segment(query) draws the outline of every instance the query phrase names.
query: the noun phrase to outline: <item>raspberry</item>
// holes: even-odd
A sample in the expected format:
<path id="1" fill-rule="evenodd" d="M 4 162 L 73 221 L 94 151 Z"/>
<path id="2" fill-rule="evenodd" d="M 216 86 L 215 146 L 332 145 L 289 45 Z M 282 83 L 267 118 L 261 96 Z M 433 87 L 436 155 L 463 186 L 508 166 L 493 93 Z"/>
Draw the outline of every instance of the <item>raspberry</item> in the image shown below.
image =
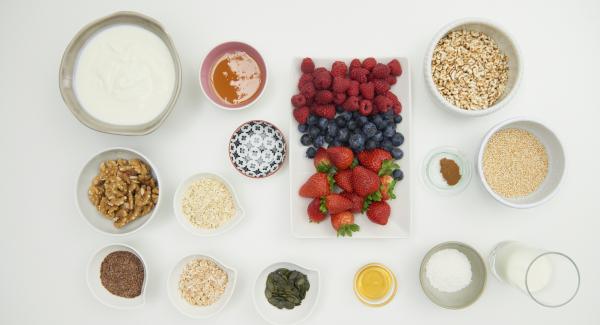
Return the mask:
<path id="1" fill-rule="evenodd" d="M 369 82 L 361 84 L 360 83 L 359 90 L 360 88 L 360 93 L 364 99 L 369 99 L 369 100 L 374 98 L 375 92 L 374 86 L 373 82 Z"/>
<path id="2" fill-rule="evenodd" d="M 303 74 L 300 78 L 298 84 L 298 89 L 301 90 L 302 86 L 307 83 L 312 83 L 313 79 L 313 78 L 312 74 Z"/>
<path id="3" fill-rule="evenodd" d="M 357 81 L 353 80 L 350 82 L 350 86 L 347 91 L 347 95 L 350 96 L 358 96 L 359 94 L 359 84 Z"/>
<path id="4" fill-rule="evenodd" d="M 345 102 L 346 98 L 346 94 L 344 93 L 335 93 L 334 96 L 333 103 L 337 105 L 341 105 Z"/>
<path id="5" fill-rule="evenodd" d="M 341 61 L 335 61 L 332 65 L 331 72 L 332 76 L 337 77 L 345 77 L 348 69 L 345 63 Z"/>
<path id="6" fill-rule="evenodd" d="M 333 105 L 316 105 L 314 111 L 314 113 L 318 116 L 323 117 L 328 119 L 332 119 L 335 117 L 336 113 L 335 106 Z"/>
<path id="7" fill-rule="evenodd" d="M 331 86 L 332 80 L 332 78 L 331 74 L 327 71 L 315 71 L 314 76 L 314 84 L 316 89 L 327 89 Z"/>
<path id="8" fill-rule="evenodd" d="M 364 116 L 368 116 L 369 115 L 373 112 L 373 108 L 372 103 L 370 100 L 364 99 L 360 101 L 359 109 L 359 113 Z"/>
<path id="9" fill-rule="evenodd" d="M 361 63 L 359 59 L 353 59 L 350 64 L 350 70 L 352 70 L 356 68 L 360 68 L 361 67 Z"/>
<path id="10" fill-rule="evenodd" d="M 363 68 L 355 68 L 350 71 L 350 78 L 359 82 L 360 83 L 364 83 L 368 81 L 367 76 L 369 72 L 369 71 Z"/>
<path id="11" fill-rule="evenodd" d="M 388 68 L 389 66 L 390 72 L 393 76 L 398 76 L 402 75 L 402 68 L 399 61 L 397 59 L 393 59 L 387 64 Z"/>
<path id="12" fill-rule="evenodd" d="M 385 79 L 390 73 L 390 68 L 386 65 L 379 63 L 377 63 L 373 68 L 371 72 L 373 78 L 381 79 Z"/>
<path id="13" fill-rule="evenodd" d="M 316 92 L 315 87 L 313 83 L 306 83 L 301 87 L 300 91 L 307 101 L 307 102 L 314 97 Z"/>
<path id="14" fill-rule="evenodd" d="M 382 112 L 383 113 L 387 112 L 391 107 L 393 105 L 391 100 L 385 96 L 383 95 L 377 95 L 373 101 L 373 103 L 377 109 L 378 112 Z"/>
<path id="15" fill-rule="evenodd" d="M 374 68 L 373 67 L 377 64 L 377 62 L 374 58 L 370 57 L 369 58 L 365 58 L 362 63 L 362 67 L 370 71 Z"/>
<path id="16" fill-rule="evenodd" d="M 402 111 L 402 106 L 400 102 L 398 101 L 393 103 L 393 108 L 392 106 L 395 115 L 400 115 L 400 114 Z"/>
<path id="17" fill-rule="evenodd" d="M 397 80 L 397 78 L 395 76 L 391 75 L 386 78 L 386 81 L 390 86 L 396 84 Z"/>
<path id="18" fill-rule="evenodd" d="M 315 102 L 318 104 L 328 104 L 332 102 L 333 100 L 333 94 L 331 91 L 327 90 L 321 90 L 317 92 L 315 98 Z"/>
<path id="19" fill-rule="evenodd" d="M 304 106 L 306 103 L 306 99 L 302 94 L 298 94 L 291 97 L 291 102 L 293 106 L 297 108 L 300 107 Z"/>
<path id="20" fill-rule="evenodd" d="M 311 73 L 314 71 L 315 67 L 315 65 L 312 59 L 307 57 L 303 59 L 301 63 L 301 71 L 304 73 Z"/>
<path id="21" fill-rule="evenodd" d="M 385 94 L 390 88 L 389 84 L 383 80 L 379 79 L 378 79 L 373 80 L 373 81 L 375 92 L 376 94 L 381 95 Z"/>
<path id="22" fill-rule="evenodd" d="M 323 67 L 319 67 L 315 69 L 312 74 L 314 75 L 312 76 L 316 76 L 316 74 L 324 72 L 330 72 L 325 68 Z"/>
<path id="23" fill-rule="evenodd" d="M 357 96 L 349 96 L 346 100 L 343 105 L 343 108 L 347 111 L 355 111 L 359 109 L 359 104 L 360 106 L 359 99 Z"/>
<path id="24" fill-rule="evenodd" d="M 391 100 L 393 101 L 391 102 L 399 102 L 398 98 L 393 92 L 389 91 L 387 91 L 384 95 Z"/>
<path id="25" fill-rule="evenodd" d="M 301 106 L 303 107 L 295 108 L 293 111 L 293 115 L 296 120 L 299 124 L 305 124 L 310 114 L 310 108 L 306 106 Z"/>
<path id="26" fill-rule="evenodd" d="M 332 88 L 333 92 L 338 93 L 344 93 L 350 86 L 351 81 L 350 80 L 343 77 L 335 76 L 333 79 Z"/>

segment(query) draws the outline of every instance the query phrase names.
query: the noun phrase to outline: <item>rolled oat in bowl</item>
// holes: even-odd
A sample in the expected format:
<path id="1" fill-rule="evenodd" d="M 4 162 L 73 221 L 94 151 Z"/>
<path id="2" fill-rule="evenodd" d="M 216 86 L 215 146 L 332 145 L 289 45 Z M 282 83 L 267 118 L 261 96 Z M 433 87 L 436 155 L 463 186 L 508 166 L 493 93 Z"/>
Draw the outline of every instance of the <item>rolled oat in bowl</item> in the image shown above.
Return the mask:
<path id="1" fill-rule="evenodd" d="M 227 287 L 229 280 L 227 272 L 217 264 L 211 260 L 202 258 L 194 260 L 185 265 L 179 280 L 179 291 L 182 297 L 190 304 L 196 306 L 208 306 L 217 302 L 224 293 Z"/>
<path id="2" fill-rule="evenodd" d="M 190 223 L 196 227 L 206 229 L 215 229 L 222 226 L 231 220 L 236 213 L 236 205 L 232 194 L 226 185 L 222 182 L 214 178 L 209 177 L 205 177 L 194 181 L 189 185 L 185 191 L 181 202 L 183 215 Z"/>

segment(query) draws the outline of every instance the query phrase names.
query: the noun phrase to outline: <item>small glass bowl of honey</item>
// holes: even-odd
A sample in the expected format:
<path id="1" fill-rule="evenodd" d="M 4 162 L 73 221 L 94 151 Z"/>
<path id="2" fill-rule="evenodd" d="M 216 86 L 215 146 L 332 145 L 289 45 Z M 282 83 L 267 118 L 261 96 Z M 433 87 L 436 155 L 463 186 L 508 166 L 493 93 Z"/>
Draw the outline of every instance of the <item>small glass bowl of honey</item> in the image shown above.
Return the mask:
<path id="1" fill-rule="evenodd" d="M 395 296 L 397 289 L 397 283 L 396 278 L 392 271 L 384 265 L 377 263 L 370 263 L 358 270 L 354 278 L 354 291 L 358 299 L 367 306 L 376 307 L 380 307 L 389 303 Z"/>

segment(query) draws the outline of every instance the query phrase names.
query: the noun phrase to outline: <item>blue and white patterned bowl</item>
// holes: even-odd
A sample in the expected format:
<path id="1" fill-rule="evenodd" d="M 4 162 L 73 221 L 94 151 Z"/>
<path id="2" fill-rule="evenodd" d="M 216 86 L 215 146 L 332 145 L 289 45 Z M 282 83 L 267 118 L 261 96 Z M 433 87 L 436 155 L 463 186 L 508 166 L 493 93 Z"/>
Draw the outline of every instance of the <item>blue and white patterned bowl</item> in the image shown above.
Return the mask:
<path id="1" fill-rule="evenodd" d="M 234 131 L 229 142 L 229 158 L 234 167 L 243 175 L 253 178 L 261 178 L 270 176 L 278 170 L 284 162 L 287 154 L 286 142 L 282 132 L 275 126 L 268 122 L 260 120 L 253 120 L 244 123 Z"/>

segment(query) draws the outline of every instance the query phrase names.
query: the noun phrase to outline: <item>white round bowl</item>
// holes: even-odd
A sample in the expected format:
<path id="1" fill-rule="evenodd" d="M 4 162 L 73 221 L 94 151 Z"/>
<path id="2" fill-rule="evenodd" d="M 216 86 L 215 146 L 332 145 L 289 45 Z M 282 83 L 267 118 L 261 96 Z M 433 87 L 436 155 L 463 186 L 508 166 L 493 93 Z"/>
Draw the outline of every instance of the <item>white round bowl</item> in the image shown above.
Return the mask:
<path id="1" fill-rule="evenodd" d="M 95 229 L 105 234 L 119 236 L 131 234 L 139 230 L 149 222 L 154 216 L 160 205 L 161 199 L 163 195 L 160 191 L 161 181 L 157 170 L 150 160 L 140 153 L 132 149 L 117 147 L 103 150 L 93 156 L 83 167 L 77 180 L 76 191 L 76 201 L 78 209 L 82 217 Z M 120 228 L 116 228 L 111 220 L 100 214 L 88 198 L 88 191 L 93 179 L 98 173 L 100 164 L 104 161 L 116 159 L 139 159 L 145 163 L 150 167 L 152 175 L 156 180 L 159 190 L 159 195 L 158 202 L 150 213 L 135 220 Z"/>
<path id="2" fill-rule="evenodd" d="M 102 303 L 107 306 L 118 309 L 129 309 L 142 306 L 145 302 L 145 294 L 148 276 L 148 269 L 142 255 L 132 247 L 124 244 L 111 244 L 98 250 L 91 258 L 88 264 L 87 271 L 87 284 L 93 296 Z M 126 251 L 135 254 L 140 260 L 144 268 L 144 279 L 141 293 L 138 297 L 132 298 L 126 298 L 115 295 L 109 292 L 101 283 L 100 274 L 101 265 L 106 256 L 115 251 Z"/>
<path id="3" fill-rule="evenodd" d="M 227 180 L 218 174 L 212 173 L 198 173 L 184 180 L 178 187 L 175 193 L 173 203 L 174 211 L 176 218 L 181 226 L 192 234 L 199 236 L 215 236 L 223 233 L 235 227 L 242 219 L 245 215 L 245 213 L 241 206 L 240 202 L 235 190 Z M 213 178 L 223 183 L 232 195 L 236 209 L 236 213 L 227 223 L 216 229 L 205 229 L 194 226 L 183 213 L 182 203 L 185 192 L 192 182 L 203 178 Z"/>
<path id="4" fill-rule="evenodd" d="M 279 262 L 271 265 L 264 269 L 259 275 L 256 280 L 253 297 L 255 307 L 258 313 L 269 323 L 275 325 L 286 325 L 297 324 L 305 320 L 311 315 L 318 303 L 319 295 L 319 271 L 317 270 L 306 268 L 290 262 Z M 306 294 L 305 298 L 300 305 L 290 310 L 284 309 L 279 309 L 270 304 L 265 297 L 266 281 L 268 274 L 280 268 L 286 268 L 290 270 L 295 270 L 304 273 L 307 277 L 310 284 L 310 287 Z"/>
<path id="5" fill-rule="evenodd" d="M 503 121 L 492 128 L 484 137 L 481 144 L 476 161 L 478 173 L 485 188 L 497 201 L 510 207 L 517 208 L 531 208 L 546 202 L 556 193 L 561 184 L 564 177 L 566 161 L 564 151 L 561 143 L 556 134 L 540 122 L 533 119 L 522 117 L 517 117 Z M 548 157 L 548 174 L 543 182 L 536 191 L 524 197 L 514 198 L 506 198 L 493 191 L 485 179 L 482 163 L 484 151 L 491 136 L 498 131 L 507 128 L 516 128 L 525 130 L 535 135 L 544 146 Z"/>
<path id="6" fill-rule="evenodd" d="M 167 286 L 168 295 L 171 302 L 182 314 L 195 319 L 205 319 L 216 315 L 226 306 L 233 294 L 235 288 L 237 277 L 237 271 L 234 269 L 225 265 L 216 259 L 207 255 L 197 254 L 195 255 L 190 255 L 184 258 L 175 265 L 169 276 Z M 228 275 L 228 283 L 224 293 L 213 305 L 207 306 L 195 306 L 188 303 L 181 295 L 179 291 L 179 282 L 184 266 L 190 262 L 197 259 L 207 259 L 212 261 L 221 267 Z"/>
<path id="7" fill-rule="evenodd" d="M 507 104 L 513 97 L 520 83 L 522 76 L 523 67 L 519 49 L 512 36 L 497 24 L 486 19 L 480 18 L 465 18 L 453 22 L 442 28 L 434 37 L 432 41 L 425 57 L 424 68 L 424 75 L 426 84 L 438 104 L 445 109 L 449 111 L 460 115 L 476 117 L 490 114 L 499 110 Z M 493 39 L 497 44 L 502 53 L 508 56 L 509 59 L 508 64 L 509 68 L 507 86 L 505 92 L 494 105 L 485 109 L 477 110 L 466 110 L 452 104 L 443 97 L 437 89 L 432 77 L 432 72 L 431 63 L 434 50 L 440 40 L 449 33 L 460 29 L 473 30 L 485 33 Z"/>

